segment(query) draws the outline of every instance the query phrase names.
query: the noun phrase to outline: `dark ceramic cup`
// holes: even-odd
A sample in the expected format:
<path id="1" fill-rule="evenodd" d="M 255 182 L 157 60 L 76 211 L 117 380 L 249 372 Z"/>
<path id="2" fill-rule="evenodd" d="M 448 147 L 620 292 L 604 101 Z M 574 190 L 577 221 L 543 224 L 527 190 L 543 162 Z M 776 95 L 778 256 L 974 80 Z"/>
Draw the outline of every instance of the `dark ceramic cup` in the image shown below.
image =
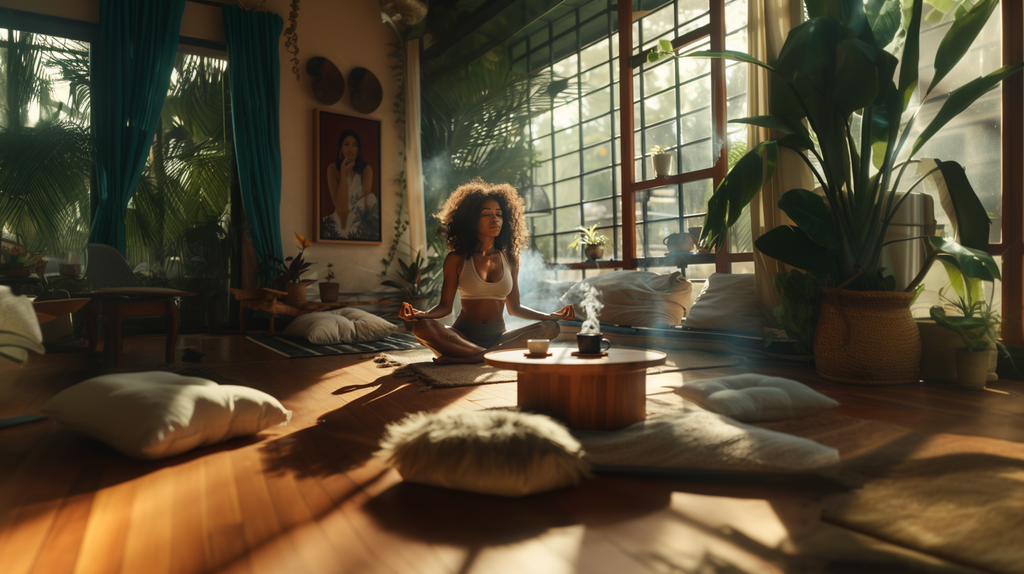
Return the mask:
<path id="1" fill-rule="evenodd" d="M 612 344 L 609 340 L 602 338 L 602 333 L 591 333 L 585 334 L 581 333 L 577 335 L 578 348 L 580 354 L 595 355 L 608 350 Z"/>

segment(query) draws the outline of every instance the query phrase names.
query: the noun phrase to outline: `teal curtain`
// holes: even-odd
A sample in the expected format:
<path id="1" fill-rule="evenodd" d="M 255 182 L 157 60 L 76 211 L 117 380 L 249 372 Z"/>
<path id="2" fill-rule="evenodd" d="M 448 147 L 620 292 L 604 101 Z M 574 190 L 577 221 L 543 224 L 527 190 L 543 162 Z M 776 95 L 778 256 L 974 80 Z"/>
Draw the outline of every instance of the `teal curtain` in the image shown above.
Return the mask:
<path id="1" fill-rule="evenodd" d="M 177 52 L 180 24 L 186 0 L 102 0 L 100 7 L 100 32 L 91 57 L 93 128 L 96 140 L 94 167 L 97 197 L 89 241 L 113 246 L 124 255 L 126 251 L 126 235 L 125 218 L 129 201 L 137 186 L 152 144 L 155 130 L 169 86 L 171 73 Z"/>
<path id="2" fill-rule="evenodd" d="M 254 246 L 264 273 L 268 275 L 274 264 L 272 257 L 283 259 L 280 222 L 280 208 L 282 175 L 279 124 L 280 77 L 279 38 L 284 22 L 276 13 L 245 11 L 235 6 L 225 5 L 222 10 L 228 51 L 231 104 L 236 159 L 244 211 Z"/>

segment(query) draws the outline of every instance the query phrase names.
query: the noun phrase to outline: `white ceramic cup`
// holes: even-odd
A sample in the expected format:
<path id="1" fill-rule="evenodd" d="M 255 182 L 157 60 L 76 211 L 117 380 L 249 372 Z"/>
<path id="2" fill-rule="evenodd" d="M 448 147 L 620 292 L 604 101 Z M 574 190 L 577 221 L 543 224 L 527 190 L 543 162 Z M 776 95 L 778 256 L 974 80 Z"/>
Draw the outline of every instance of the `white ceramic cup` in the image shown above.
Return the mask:
<path id="1" fill-rule="evenodd" d="M 549 339 L 529 339 L 527 342 L 527 347 L 530 354 L 537 355 L 547 355 L 549 348 Z"/>

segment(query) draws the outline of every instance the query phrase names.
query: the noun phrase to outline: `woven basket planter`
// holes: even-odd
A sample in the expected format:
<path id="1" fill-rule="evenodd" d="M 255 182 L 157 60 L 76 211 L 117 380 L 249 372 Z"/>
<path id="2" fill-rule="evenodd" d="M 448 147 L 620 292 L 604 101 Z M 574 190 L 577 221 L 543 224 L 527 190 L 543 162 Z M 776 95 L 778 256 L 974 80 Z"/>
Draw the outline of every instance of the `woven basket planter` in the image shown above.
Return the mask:
<path id="1" fill-rule="evenodd" d="M 285 284 L 287 295 L 285 300 L 286 304 L 297 309 L 301 309 L 307 301 L 307 296 L 306 294 L 308 283 L 297 283 L 289 282 Z"/>
<path id="2" fill-rule="evenodd" d="M 863 385 L 888 385 L 917 383 L 920 365 L 921 344 L 918 328 L 909 308 L 914 293 L 874 291 L 852 291 L 823 287 L 820 312 L 814 338 L 814 353 L 817 372 L 822 378 L 834 382 Z"/>

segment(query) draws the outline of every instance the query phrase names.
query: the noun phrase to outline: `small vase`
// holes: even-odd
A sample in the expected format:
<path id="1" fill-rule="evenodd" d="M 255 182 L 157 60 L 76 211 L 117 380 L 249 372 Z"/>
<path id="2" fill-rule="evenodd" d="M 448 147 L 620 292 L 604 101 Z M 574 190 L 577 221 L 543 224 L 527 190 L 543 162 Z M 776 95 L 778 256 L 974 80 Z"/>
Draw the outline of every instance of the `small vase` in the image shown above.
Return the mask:
<path id="1" fill-rule="evenodd" d="M 340 283 L 327 282 L 319 283 L 320 298 L 322 302 L 337 302 L 339 297 Z"/>
<path id="2" fill-rule="evenodd" d="M 975 390 L 983 390 L 986 386 L 990 351 L 984 351 L 972 352 L 960 347 L 955 353 L 957 380 L 958 385 L 963 388 Z"/>
<path id="3" fill-rule="evenodd" d="M 294 283 L 290 282 L 286 284 L 287 297 L 286 295 L 286 304 L 297 309 L 301 309 L 305 304 L 307 300 L 306 295 L 307 283 Z"/>
<path id="4" fill-rule="evenodd" d="M 670 176 L 673 154 L 658 154 L 652 156 L 652 161 L 656 178 L 664 178 Z"/>
<path id="5" fill-rule="evenodd" d="M 588 260 L 592 260 L 596 261 L 602 258 L 604 254 L 604 246 L 597 244 L 591 244 L 585 246 L 585 254 Z"/>

